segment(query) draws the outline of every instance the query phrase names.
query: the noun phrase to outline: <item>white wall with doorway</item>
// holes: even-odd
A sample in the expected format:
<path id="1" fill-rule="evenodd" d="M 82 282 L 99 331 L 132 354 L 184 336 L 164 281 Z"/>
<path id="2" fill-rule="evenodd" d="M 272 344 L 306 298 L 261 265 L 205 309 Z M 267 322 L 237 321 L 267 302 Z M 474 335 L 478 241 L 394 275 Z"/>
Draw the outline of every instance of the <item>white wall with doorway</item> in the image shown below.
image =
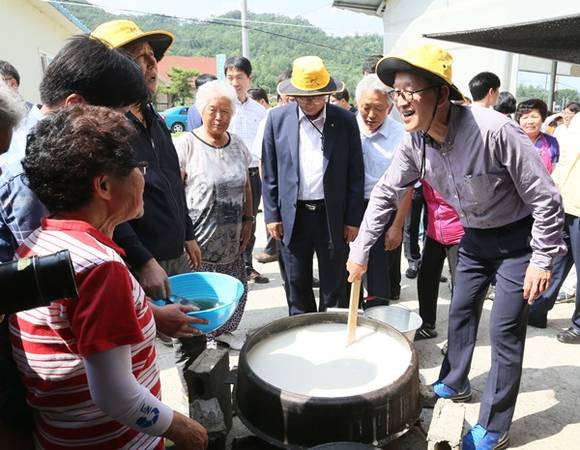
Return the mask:
<path id="1" fill-rule="evenodd" d="M 38 103 L 40 98 L 38 89 L 45 67 L 60 49 L 68 38 L 75 34 L 81 33 L 81 30 L 52 5 L 40 0 L 0 0 L 0 30 L 2 30 L 2 39 L 0 39 L 0 59 L 10 62 L 18 71 L 21 77 L 20 94 L 27 100 Z"/>

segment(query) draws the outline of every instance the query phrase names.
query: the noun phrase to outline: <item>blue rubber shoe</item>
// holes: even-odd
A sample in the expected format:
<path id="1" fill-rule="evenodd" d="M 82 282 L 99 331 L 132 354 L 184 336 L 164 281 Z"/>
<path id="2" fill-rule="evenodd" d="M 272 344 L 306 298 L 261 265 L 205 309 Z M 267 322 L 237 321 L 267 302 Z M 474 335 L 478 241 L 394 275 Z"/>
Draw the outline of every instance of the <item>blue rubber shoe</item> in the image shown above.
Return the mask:
<path id="1" fill-rule="evenodd" d="M 505 449 L 509 443 L 509 437 L 508 432 L 498 432 L 488 431 L 478 423 L 474 427 L 473 426 L 463 438 L 462 445 L 462 450 L 496 450 Z"/>
<path id="2" fill-rule="evenodd" d="M 450 387 L 439 381 L 432 384 L 433 391 L 438 398 L 443 398 L 452 400 L 452 401 L 460 403 L 469 401 L 472 396 L 471 388 L 469 383 L 467 383 L 465 388 L 460 392 L 458 392 L 454 389 Z"/>
<path id="3" fill-rule="evenodd" d="M 423 408 L 434 408 L 437 401 L 441 398 L 449 399 L 455 402 L 461 403 L 469 401 L 472 397 L 471 388 L 469 382 L 467 383 L 466 388 L 459 392 L 439 381 L 438 381 L 430 385 L 420 385 L 420 392 L 422 399 L 422 404 Z"/>

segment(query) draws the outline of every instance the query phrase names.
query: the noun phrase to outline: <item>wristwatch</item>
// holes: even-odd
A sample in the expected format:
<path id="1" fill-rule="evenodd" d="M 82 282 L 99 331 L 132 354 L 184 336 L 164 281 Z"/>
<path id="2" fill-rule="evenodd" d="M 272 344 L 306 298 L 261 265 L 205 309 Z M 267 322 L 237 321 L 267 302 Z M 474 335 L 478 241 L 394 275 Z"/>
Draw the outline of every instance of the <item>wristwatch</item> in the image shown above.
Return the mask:
<path id="1" fill-rule="evenodd" d="M 250 216 L 247 215 L 243 215 L 242 217 L 242 221 L 245 222 L 254 222 L 255 220 L 255 216 L 250 215 Z"/>

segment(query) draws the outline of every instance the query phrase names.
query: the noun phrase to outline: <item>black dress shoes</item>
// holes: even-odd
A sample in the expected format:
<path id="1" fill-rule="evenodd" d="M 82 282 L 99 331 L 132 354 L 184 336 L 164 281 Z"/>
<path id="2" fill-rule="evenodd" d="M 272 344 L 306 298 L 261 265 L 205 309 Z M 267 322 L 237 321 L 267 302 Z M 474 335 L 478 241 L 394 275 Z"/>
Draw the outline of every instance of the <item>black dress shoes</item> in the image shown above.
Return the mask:
<path id="1" fill-rule="evenodd" d="M 547 326 L 547 318 L 546 320 L 542 320 L 534 319 L 530 317 L 528 317 L 528 326 L 530 326 L 536 328 L 545 329 Z"/>
<path id="2" fill-rule="evenodd" d="M 573 327 L 570 328 L 562 332 L 558 333 L 557 338 L 558 341 L 563 343 L 570 344 L 580 344 L 580 330 Z"/>

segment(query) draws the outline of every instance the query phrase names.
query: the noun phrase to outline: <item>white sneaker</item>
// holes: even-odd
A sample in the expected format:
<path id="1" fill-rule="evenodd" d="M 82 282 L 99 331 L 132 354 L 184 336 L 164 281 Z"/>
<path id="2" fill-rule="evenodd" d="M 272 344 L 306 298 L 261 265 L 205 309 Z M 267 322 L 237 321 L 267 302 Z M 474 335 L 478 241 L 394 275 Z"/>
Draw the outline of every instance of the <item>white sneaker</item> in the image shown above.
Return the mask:
<path id="1" fill-rule="evenodd" d="M 215 337 L 215 340 L 223 344 L 227 345 L 233 350 L 241 350 L 246 340 L 237 336 L 229 332 L 225 332 L 220 335 Z"/>

